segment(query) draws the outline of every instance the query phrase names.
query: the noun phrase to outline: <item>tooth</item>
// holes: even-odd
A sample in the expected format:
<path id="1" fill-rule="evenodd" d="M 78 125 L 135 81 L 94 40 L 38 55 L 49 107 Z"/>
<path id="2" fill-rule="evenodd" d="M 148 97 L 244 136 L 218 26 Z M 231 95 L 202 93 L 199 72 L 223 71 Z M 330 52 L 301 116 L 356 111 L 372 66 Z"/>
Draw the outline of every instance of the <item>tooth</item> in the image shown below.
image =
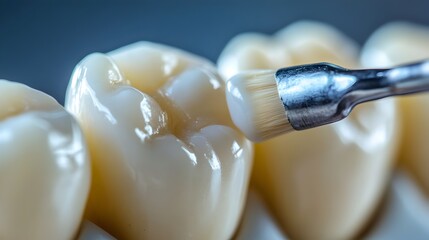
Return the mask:
<path id="1" fill-rule="evenodd" d="M 395 22 L 384 26 L 374 32 L 365 45 L 362 55 L 362 62 L 364 66 L 371 67 L 387 67 L 408 62 L 412 62 L 429 58 L 429 27 L 403 22 Z M 429 150 L 426 145 L 429 139 L 428 133 L 429 127 L 427 123 L 429 119 L 429 109 L 425 107 L 429 100 L 429 94 L 419 94 L 421 95 L 402 97 L 400 100 L 402 128 L 401 145 L 399 158 L 418 180 L 423 188 L 429 193 L 429 163 L 428 158 L 429 154 Z"/>
<path id="2" fill-rule="evenodd" d="M 87 152 L 80 129 L 72 116 L 68 113 L 52 98 L 43 93 L 21 84 L 0 80 L 0 225 L 0 239 L 72 239 L 77 232 L 85 206 L 89 189 L 90 179 L 90 166 L 87 156 Z"/>
<path id="3" fill-rule="evenodd" d="M 424 26 L 403 22 L 394 22 L 381 27 L 372 34 L 365 44 L 362 53 L 361 61 L 364 66 L 373 67 L 385 67 L 424 59 L 428 58 L 429 54 L 428 52 L 429 48 L 427 41 L 429 38 L 429 28 Z"/>
<path id="4" fill-rule="evenodd" d="M 396 134 L 395 103 L 389 99 L 363 105 L 355 109 L 350 117 L 338 123 L 310 130 L 290 134 L 256 145 L 254 171 L 252 177 L 254 185 L 262 193 L 286 234 L 293 239 L 349 239 L 356 235 L 371 215 L 384 189 L 386 180 L 390 170 L 392 155 L 396 146 L 395 138 Z M 350 66 L 357 65 L 357 47 L 339 32 L 326 25 L 310 22 L 301 22 L 288 27 L 277 34 L 263 48 L 270 49 L 270 42 L 283 43 L 284 49 L 288 49 L 292 63 L 288 62 L 283 63 L 284 66 L 312 62 L 327 61 Z M 221 74 L 227 75 L 234 74 L 223 69 L 225 58 L 236 62 L 247 61 L 242 56 L 249 58 L 259 58 L 250 52 L 243 53 L 246 49 L 257 48 L 251 40 L 238 37 L 233 41 L 234 47 L 227 46 L 218 62 Z M 276 68 L 279 63 L 267 56 L 263 56 L 269 68 Z M 245 68 L 237 68 L 237 70 L 245 70 Z M 274 48 L 280 50 L 277 44 Z"/>
<path id="5" fill-rule="evenodd" d="M 73 74 L 66 99 L 66 107 L 75 114 L 81 123 L 89 143 L 93 165 L 93 181 L 87 209 L 89 219 L 119 239 L 226 239 L 231 238 L 243 208 L 253 155 L 253 145 L 233 128 L 228 114 L 224 92 L 224 83 L 218 76 L 213 65 L 193 55 L 165 46 L 149 43 L 139 43 L 112 52 L 108 55 L 94 54 L 87 57 L 77 66 Z"/>

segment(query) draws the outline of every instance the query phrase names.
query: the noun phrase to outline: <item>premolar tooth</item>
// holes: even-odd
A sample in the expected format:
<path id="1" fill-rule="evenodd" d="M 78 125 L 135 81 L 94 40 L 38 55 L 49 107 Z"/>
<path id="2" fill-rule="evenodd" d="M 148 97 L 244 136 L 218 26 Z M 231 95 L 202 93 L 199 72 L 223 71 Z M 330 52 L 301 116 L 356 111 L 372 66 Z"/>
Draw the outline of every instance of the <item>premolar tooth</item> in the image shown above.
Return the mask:
<path id="1" fill-rule="evenodd" d="M 89 219 L 120 239 L 227 239 L 231 237 L 237 224 L 245 198 L 252 159 L 252 145 L 230 125 L 224 94 L 224 82 L 218 76 L 213 65 L 195 56 L 172 48 L 150 43 L 138 43 L 105 55 L 89 55 L 75 69 L 66 100 L 66 105 L 80 121 L 87 136 L 93 162 L 93 182 L 87 209 Z M 110 69 L 119 69 L 120 84 L 107 84 Z M 101 82 L 109 88 L 99 87 L 91 82 Z M 86 74 L 75 75 L 85 69 Z"/>
<path id="2" fill-rule="evenodd" d="M 90 176 L 90 166 L 87 154 L 86 146 L 79 127 L 72 116 L 68 113 L 52 98 L 42 93 L 21 84 L 0 80 L 0 104 L 5 108 L 0 108 L 0 217 L 0 239 L 72 239 L 78 230 L 89 190 Z"/>
<path id="3" fill-rule="evenodd" d="M 356 108 L 348 118 L 337 123 L 314 129 L 285 135 L 260 144 L 256 144 L 255 165 L 252 177 L 254 186 L 262 193 L 288 236 L 299 239 L 346 239 L 354 237 L 367 221 L 380 198 L 390 171 L 390 166 L 396 145 L 396 135 L 397 131 L 395 105 L 391 98 L 373 103 L 368 103 Z M 324 24 L 306 22 L 294 24 L 281 31 L 270 41 L 265 41 L 265 45 L 258 54 L 247 50 L 260 47 L 248 38 L 237 37 L 222 53 L 218 63 L 221 74 L 229 76 L 235 73 L 228 70 L 226 62 L 247 62 L 241 57 L 258 58 L 268 49 L 279 51 L 288 52 L 290 56 L 283 58 L 291 62 L 280 63 L 268 55 L 263 55 L 264 66 L 239 66 L 235 68 L 237 71 L 262 68 L 276 68 L 279 64 L 284 66 L 324 61 L 330 61 L 341 65 L 357 67 L 357 47 L 338 31 Z"/>

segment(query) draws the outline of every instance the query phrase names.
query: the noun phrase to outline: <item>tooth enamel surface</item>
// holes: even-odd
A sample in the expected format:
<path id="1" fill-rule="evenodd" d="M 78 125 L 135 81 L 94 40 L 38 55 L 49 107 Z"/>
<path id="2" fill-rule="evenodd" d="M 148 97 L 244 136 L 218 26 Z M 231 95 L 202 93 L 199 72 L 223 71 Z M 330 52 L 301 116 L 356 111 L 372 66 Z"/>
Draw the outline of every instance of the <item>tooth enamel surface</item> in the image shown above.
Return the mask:
<path id="1" fill-rule="evenodd" d="M 429 27 L 402 22 L 396 22 L 384 26 L 377 30 L 369 39 L 365 45 L 362 55 L 362 62 L 365 67 L 388 67 L 409 62 L 413 62 L 429 58 Z M 429 149 L 426 147 L 429 140 L 429 126 L 428 122 L 429 118 L 429 108 L 426 106 L 429 102 L 429 95 L 427 93 L 414 96 L 401 97 L 399 102 L 401 107 L 402 133 L 400 154 L 399 158 L 415 176 L 428 195 L 429 193 Z"/>
<path id="2" fill-rule="evenodd" d="M 76 234 L 80 224 L 88 194 L 90 181 L 90 166 L 84 141 L 83 136 L 77 123 L 72 116 L 63 109 L 54 99 L 43 93 L 21 84 L 0 80 L 0 239 L 72 239 Z"/>
<path id="3" fill-rule="evenodd" d="M 396 145 L 395 138 L 396 132 L 395 105 L 391 98 L 357 107 L 347 119 L 334 124 L 310 130 L 288 134 L 256 145 L 254 171 L 252 177 L 253 185 L 262 193 L 286 234 L 293 239 L 348 239 L 356 236 L 370 217 L 383 191 L 389 174 L 392 156 Z M 302 22 L 291 25 L 277 34 L 263 47 L 268 50 L 272 42 L 274 48 L 279 50 L 280 42 L 289 53 L 288 61 L 281 64 L 267 55 L 263 56 L 264 66 L 248 66 L 254 68 L 275 67 L 324 61 L 332 62 L 343 66 L 356 67 L 358 49 L 353 43 L 340 33 L 326 25 L 310 22 Z M 247 63 L 240 57 L 259 58 L 263 49 L 257 55 L 242 53 L 248 49 L 259 48 L 250 40 L 239 36 L 232 42 L 235 47 L 227 46 L 221 55 L 218 63 L 221 74 L 228 76 L 235 73 L 230 72 L 223 61 Z M 232 67 L 238 70 L 249 69 L 244 65 Z"/>
<path id="4" fill-rule="evenodd" d="M 341 64 L 342 67 L 356 67 L 357 64 L 355 56 L 358 56 L 358 49 L 353 41 L 342 34 L 330 26 L 325 24 L 308 21 L 302 21 L 300 22 L 294 23 L 275 34 L 274 38 L 281 42 L 282 46 L 287 46 L 292 56 L 292 64 L 295 65 L 319 62 L 328 62 L 336 64 Z"/>
<path id="5" fill-rule="evenodd" d="M 226 105 L 224 83 L 217 74 L 213 65 L 195 56 L 166 46 L 143 42 L 119 49 L 107 55 L 95 54 L 86 57 L 76 68 L 73 74 L 66 99 L 66 107 L 76 115 L 84 129 L 90 147 L 93 166 L 93 182 L 88 203 L 87 214 L 90 220 L 119 239 L 231 239 L 240 216 L 245 198 L 253 155 L 252 144 L 233 128 Z"/>
<path id="6" fill-rule="evenodd" d="M 273 37 L 255 33 L 244 33 L 233 38 L 227 45 L 220 56 L 218 62 L 218 69 L 225 79 L 229 79 L 240 71 L 247 69 L 277 69 L 287 66 L 318 62 L 327 62 L 339 64 L 341 63 L 343 67 L 355 67 L 357 64 L 356 58 L 350 56 L 357 56 L 358 50 L 353 42 L 347 38 L 348 44 L 344 44 L 345 36 L 329 26 L 324 24 L 307 21 L 302 21 L 293 24 L 278 32 Z"/>
<path id="7" fill-rule="evenodd" d="M 233 38 L 228 44 L 223 51 L 218 62 L 218 68 L 224 79 L 228 79 L 242 70 L 247 69 L 262 69 L 279 68 L 292 64 L 290 50 L 278 41 L 262 34 L 254 33 L 244 33 Z M 243 41 L 247 44 L 242 45 Z M 234 54 L 229 54 L 230 52 L 234 52 Z"/>

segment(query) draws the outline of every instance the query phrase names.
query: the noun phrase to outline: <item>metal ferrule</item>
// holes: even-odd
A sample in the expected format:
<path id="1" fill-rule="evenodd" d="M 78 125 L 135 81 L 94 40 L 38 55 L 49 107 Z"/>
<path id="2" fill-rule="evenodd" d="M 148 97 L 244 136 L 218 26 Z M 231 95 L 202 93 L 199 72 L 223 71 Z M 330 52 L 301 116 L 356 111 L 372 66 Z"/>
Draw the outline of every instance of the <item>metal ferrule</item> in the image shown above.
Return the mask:
<path id="1" fill-rule="evenodd" d="M 295 130 L 302 130 L 327 124 L 338 121 L 348 116 L 354 106 L 360 103 L 390 96 L 414 93 L 429 90 L 429 61 L 396 67 L 391 69 L 350 70 L 328 63 L 322 63 L 298 66 L 280 69 L 276 73 L 276 78 L 279 95 L 287 112 L 288 119 L 290 123 Z"/>

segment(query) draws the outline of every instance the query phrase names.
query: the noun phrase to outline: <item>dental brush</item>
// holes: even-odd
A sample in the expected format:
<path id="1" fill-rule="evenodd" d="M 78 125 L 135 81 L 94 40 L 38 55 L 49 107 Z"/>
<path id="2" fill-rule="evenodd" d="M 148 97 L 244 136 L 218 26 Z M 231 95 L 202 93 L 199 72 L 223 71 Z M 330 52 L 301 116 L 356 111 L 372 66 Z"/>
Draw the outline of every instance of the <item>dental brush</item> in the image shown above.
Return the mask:
<path id="1" fill-rule="evenodd" d="M 429 60 L 387 69 L 373 69 L 351 70 L 329 63 L 321 63 L 296 66 L 274 70 L 249 71 L 236 75 L 227 82 L 227 101 L 233 122 L 250 140 L 257 142 L 266 140 L 282 134 L 296 130 L 304 130 L 332 123 L 346 118 L 355 106 L 361 103 L 391 96 L 416 93 L 429 90 Z"/>

